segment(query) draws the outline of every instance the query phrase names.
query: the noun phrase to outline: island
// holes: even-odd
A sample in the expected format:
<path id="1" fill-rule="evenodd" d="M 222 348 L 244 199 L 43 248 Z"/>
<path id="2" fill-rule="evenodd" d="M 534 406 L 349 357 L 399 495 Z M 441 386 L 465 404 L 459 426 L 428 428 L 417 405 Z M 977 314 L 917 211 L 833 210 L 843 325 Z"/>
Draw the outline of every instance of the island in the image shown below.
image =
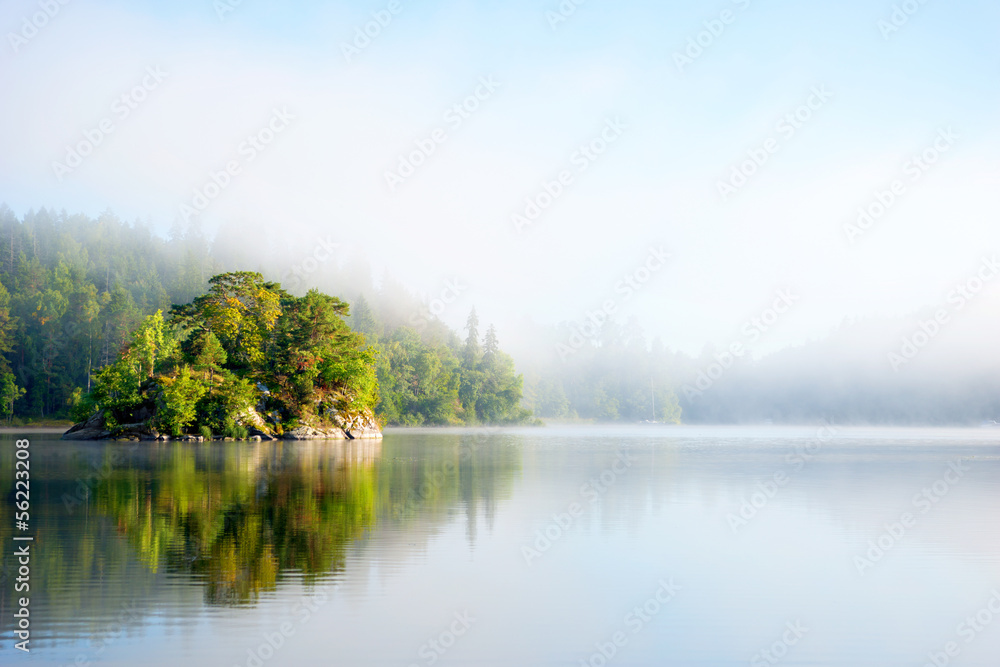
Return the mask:
<path id="1" fill-rule="evenodd" d="M 346 302 L 313 289 L 298 298 L 255 272 L 237 271 L 211 277 L 208 292 L 183 305 L 174 305 L 165 317 L 161 309 L 144 319 L 113 362 L 95 373 L 93 386 L 74 409 L 79 420 L 62 437 L 67 440 L 125 439 L 130 440 L 234 440 L 382 438 L 381 426 L 373 411 L 379 400 L 374 351 L 367 346 L 364 335 L 351 330 L 345 320 L 350 308 Z"/>

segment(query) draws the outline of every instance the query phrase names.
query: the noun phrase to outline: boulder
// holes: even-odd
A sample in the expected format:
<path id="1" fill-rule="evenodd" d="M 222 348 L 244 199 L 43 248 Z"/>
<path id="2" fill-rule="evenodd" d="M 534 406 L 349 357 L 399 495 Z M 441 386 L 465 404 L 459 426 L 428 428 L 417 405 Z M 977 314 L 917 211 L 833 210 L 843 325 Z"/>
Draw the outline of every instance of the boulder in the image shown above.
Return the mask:
<path id="1" fill-rule="evenodd" d="M 99 440 L 112 438 L 112 434 L 105 428 L 104 421 L 104 413 L 101 411 L 96 413 L 85 421 L 75 424 L 67 431 L 63 434 L 62 439 L 67 440 Z"/>
<path id="2" fill-rule="evenodd" d="M 379 439 L 383 437 L 380 427 L 371 412 L 367 412 L 351 416 L 340 414 L 333 415 L 334 422 L 337 424 L 347 438 L 352 439 Z"/>

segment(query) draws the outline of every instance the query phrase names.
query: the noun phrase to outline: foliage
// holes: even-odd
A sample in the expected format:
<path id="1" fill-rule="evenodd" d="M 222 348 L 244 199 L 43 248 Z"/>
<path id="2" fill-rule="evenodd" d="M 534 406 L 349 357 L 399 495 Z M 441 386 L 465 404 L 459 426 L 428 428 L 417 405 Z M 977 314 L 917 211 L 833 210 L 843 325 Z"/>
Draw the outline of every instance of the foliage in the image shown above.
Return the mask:
<path id="1" fill-rule="evenodd" d="M 159 310 L 139 323 L 116 360 L 96 373 L 94 388 L 84 404 L 95 410 L 103 410 L 108 428 L 150 420 L 162 431 L 176 435 L 204 429 L 243 440 L 253 428 L 290 427 L 294 423 L 306 422 L 321 426 L 334 422 L 334 416 L 369 414 L 379 398 L 373 350 L 365 348 L 364 337 L 351 331 L 344 319 L 349 313 L 348 303 L 313 290 L 300 298 L 286 293 L 278 284 L 265 282 L 259 273 L 239 272 L 211 277 L 209 292 L 186 305 L 174 306 L 167 322 Z M 258 406 L 271 416 L 273 424 L 269 427 L 257 411 Z"/>
<path id="2" fill-rule="evenodd" d="M 204 384 L 192 375 L 190 367 L 184 366 L 176 377 L 163 376 L 159 379 L 163 386 L 156 415 L 158 424 L 161 430 L 174 435 L 181 435 L 198 417 L 197 406 L 198 402 L 207 391 Z"/>
<path id="3" fill-rule="evenodd" d="M 468 318 L 466 342 L 461 343 L 453 337 L 447 341 L 434 340 L 424 341 L 417 331 L 405 326 L 397 328 L 379 340 L 376 366 L 381 397 L 377 410 L 388 424 L 412 425 L 507 424 L 525 422 L 531 412 L 521 407 L 522 377 L 516 374 L 512 359 L 500 350 L 495 328 L 490 325 L 484 345 L 479 344 L 478 319 L 474 309 Z"/>
<path id="4" fill-rule="evenodd" d="M 681 409 L 673 388 L 675 358 L 657 341 L 649 344 L 636 325 L 621 326 L 609 321 L 603 326 L 599 340 L 581 345 L 571 353 L 563 353 L 559 359 L 529 375 L 526 390 L 526 403 L 539 416 L 552 419 L 584 419 L 600 421 L 628 421 L 633 422 L 654 420 L 661 423 L 680 423 Z M 572 330 L 565 330 L 560 337 L 561 341 L 571 340 Z"/>
<path id="5" fill-rule="evenodd" d="M 107 212 L 95 218 L 46 210 L 32 211 L 19 218 L 0 204 L 0 411 L 10 419 L 68 417 L 80 421 L 102 409 L 110 427 L 146 420 L 164 403 L 164 389 L 189 366 L 191 379 L 205 387 L 191 427 L 205 425 L 216 431 L 243 419 L 238 413 L 253 405 L 276 433 L 290 425 L 328 417 L 332 410 L 358 415 L 377 406 L 387 423 L 451 424 L 518 421 L 515 376 L 502 378 L 504 363 L 489 371 L 480 367 L 486 354 L 480 341 L 477 318 L 473 313 L 465 345 L 435 320 L 417 333 L 400 325 L 417 322 L 408 311 L 382 322 L 362 296 L 351 310 L 344 301 L 313 291 L 297 298 L 255 272 L 220 273 L 222 252 L 213 249 L 197 227 L 176 228 L 164 239 L 142 222 L 126 223 Z M 402 294 L 402 288 L 386 282 L 386 288 Z M 484 396 L 483 391 L 497 391 L 502 398 Z M 247 383 L 237 388 L 234 377 Z"/>

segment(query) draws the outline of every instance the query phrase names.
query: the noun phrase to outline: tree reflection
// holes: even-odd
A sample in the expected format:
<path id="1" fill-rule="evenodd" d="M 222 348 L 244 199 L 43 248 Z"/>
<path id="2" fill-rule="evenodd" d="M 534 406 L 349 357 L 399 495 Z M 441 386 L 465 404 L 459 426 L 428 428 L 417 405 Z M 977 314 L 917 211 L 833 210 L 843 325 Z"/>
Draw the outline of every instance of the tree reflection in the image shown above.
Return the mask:
<path id="1" fill-rule="evenodd" d="M 511 482 L 520 465 L 519 449 L 494 436 L 472 435 L 437 436 L 433 438 L 416 437 L 386 442 L 357 440 L 353 441 L 268 442 L 255 444 L 220 444 L 156 443 L 109 468 L 95 488 L 94 509 L 112 519 L 148 569 L 189 577 L 203 583 L 210 604 L 241 604 L 255 601 L 262 592 L 275 589 L 283 576 L 298 575 L 309 581 L 344 570 L 348 550 L 383 521 L 401 527 L 420 517 L 423 522 L 443 523 L 461 507 L 465 509 L 469 540 L 474 541 L 480 507 L 490 525 L 498 499 L 510 492 Z"/>

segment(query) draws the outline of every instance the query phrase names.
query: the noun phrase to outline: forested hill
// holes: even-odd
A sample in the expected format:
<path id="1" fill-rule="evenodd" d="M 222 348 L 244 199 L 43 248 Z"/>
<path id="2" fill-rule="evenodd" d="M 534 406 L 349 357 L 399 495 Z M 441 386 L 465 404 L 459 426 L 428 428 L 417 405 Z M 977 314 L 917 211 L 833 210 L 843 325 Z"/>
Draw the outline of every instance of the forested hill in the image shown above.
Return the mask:
<path id="1" fill-rule="evenodd" d="M 18 217 L 5 205 L 0 205 L 0 409 L 7 419 L 69 418 L 88 392 L 96 371 L 114 362 L 136 328 L 157 310 L 168 312 L 173 304 L 186 304 L 207 291 L 210 277 L 223 272 L 260 268 L 228 265 L 213 253 L 211 243 L 194 228 L 173 230 L 166 239 L 141 222 L 125 223 L 108 212 L 95 218 L 41 210 Z M 406 327 L 373 329 L 373 317 L 362 300 L 360 315 L 349 318 L 354 329 L 367 332 L 367 344 L 374 348 L 381 398 L 376 411 L 389 424 L 516 423 L 526 421 L 531 412 L 521 407 L 522 383 L 510 357 L 500 350 L 495 330 L 488 329 L 482 340 L 474 314 L 470 319 L 471 328 L 464 340 L 436 322 L 422 335 Z"/>

